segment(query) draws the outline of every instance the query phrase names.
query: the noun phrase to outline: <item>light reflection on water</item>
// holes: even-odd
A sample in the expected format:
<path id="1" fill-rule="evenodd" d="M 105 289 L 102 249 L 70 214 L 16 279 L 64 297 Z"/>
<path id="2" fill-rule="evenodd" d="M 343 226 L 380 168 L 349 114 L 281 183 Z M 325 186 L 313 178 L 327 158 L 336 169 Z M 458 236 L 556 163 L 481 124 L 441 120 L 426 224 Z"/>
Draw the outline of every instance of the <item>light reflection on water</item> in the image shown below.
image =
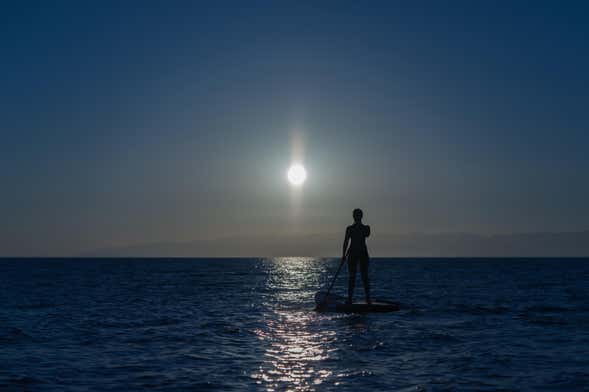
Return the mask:
<path id="1" fill-rule="evenodd" d="M 589 262 L 577 260 L 552 259 L 542 260 L 374 260 L 371 271 L 375 296 L 404 302 L 401 311 L 388 314 L 347 315 L 314 313 L 313 293 L 327 285 L 337 267 L 337 260 L 306 259 L 168 260 L 41 260 L 3 260 L 0 264 L 0 390 L 41 391 L 87 390 L 138 391 L 203 390 L 207 391 L 280 390 L 329 392 L 455 390 L 518 390 L 586 390 L 589 378 L 587 354 L 589 343 Z M 346 293 L 345 271 L 333 287 L 336 294 Z"/>
<path id="2" fill-rule="evenodd" d="M 264 326 L 254 331 L 258 338 L 265 348 L 264 358 L 261 366 L 251 376 L 268 391 L 282 390 L 303 391 L 311 391 L 334 375 L 332 371 L 321 365 L 323 361 L 329 360 L 334 354 L 333 344 L 337 339 L 336 331 L 325 325 L 320 329 L 321 316 L 311 310 L 309 300 L 320 285 L 320 278 L 325 272 L 326 264 L 312 258 L 278 258 L 268 260 L 268 278 L 266 284 L 268 292 L 272 294 L 265 303 L 268 313 L 265 318 Z"/>

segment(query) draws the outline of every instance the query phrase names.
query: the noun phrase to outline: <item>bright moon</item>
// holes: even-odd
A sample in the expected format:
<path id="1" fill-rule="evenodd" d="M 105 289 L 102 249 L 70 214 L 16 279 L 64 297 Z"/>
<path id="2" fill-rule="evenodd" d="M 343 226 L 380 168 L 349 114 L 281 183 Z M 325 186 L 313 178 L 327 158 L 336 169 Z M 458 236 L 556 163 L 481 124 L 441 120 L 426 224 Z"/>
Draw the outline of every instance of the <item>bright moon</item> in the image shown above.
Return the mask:
<path id="1" fill-rule="evenodd" d="M 292 185 L 298 186 L 302 184 L 303 184 L 306 179 L 307 175 L 305 168 L 302 165 L 298 164 L 293 164 L 289 169 L 287 175 L 287 177 L 289 181 Z"/>

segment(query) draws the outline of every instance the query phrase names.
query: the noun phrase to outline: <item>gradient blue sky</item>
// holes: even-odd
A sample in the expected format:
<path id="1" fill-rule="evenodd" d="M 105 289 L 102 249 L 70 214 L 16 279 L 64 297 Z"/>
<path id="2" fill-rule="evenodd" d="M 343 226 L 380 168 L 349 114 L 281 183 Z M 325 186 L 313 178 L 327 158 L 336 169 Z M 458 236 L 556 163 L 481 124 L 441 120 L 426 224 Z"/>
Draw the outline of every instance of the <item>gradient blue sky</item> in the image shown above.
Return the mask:
<path id="1" fill-rule="evenodd" d="M 589 48 L 588 6 L 582 2 L 322 2 L 320 6 L 311 2 L 73 2 L 16 2 L 0 12 L 0 255 L 65 255 L 97 248 L 164 241 L 184 241 L 234 237 L 288 236 L 341 233 L 351 219 L 351 209 L 362 207 L 375 233 L 443 232 L 496 233 L 586 230 L 589 213 Z M 296 196 L 284 177 L 297 142 L 302 146 L 301 159 L 310 176 Z"/>

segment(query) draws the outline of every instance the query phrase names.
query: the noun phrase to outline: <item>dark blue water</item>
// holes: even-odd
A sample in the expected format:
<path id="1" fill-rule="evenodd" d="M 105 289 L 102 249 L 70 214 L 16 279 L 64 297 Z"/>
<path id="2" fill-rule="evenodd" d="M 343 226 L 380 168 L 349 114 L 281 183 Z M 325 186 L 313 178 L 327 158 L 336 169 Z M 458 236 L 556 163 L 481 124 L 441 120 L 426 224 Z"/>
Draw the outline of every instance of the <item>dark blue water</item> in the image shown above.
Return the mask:
<path id="1" fill-rule="evenodd" d="M 375 297 L 399 300 L 404 308 L 397 313 L 360 315 L 318 314 L 312 311 L 314 292 L 327 283 L 336 266 L 335 261 L 317 259 L 287 258 L 279 259 L 119 260 L 0 260 L 0 391 L 31 391 L 146 390 L 155 391 L 216 390 L 418 391 L 427 390 L 551 390 L 556 391 L 587 390 L 589 383 L 589 260 L 423 260 L 376 259 L 371 265 Z M 335 286 L 343 293 L 345 274 Z"/>

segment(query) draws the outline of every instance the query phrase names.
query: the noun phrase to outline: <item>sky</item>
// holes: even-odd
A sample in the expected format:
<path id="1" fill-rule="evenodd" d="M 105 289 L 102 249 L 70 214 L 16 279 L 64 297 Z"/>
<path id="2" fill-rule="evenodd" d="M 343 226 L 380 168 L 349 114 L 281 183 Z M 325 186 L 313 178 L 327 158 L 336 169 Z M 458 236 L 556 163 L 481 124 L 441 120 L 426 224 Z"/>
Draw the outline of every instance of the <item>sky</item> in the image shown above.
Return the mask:
<path id="1" fill-rule="evenodd" d="M 374 237 L 420 233 L 464 233 L 480 235 L 549 232 L 576 232 L 589 230 L 589 117 L 589 25 L 585 22 L 589 6 L 582 2 L 503 1 L 495 2 L 346 2 L 253 2 L 135 1 L 120 2 L 30 1 L 5 5 L 0 18 L 0 256 L 63 256 L 103 249 L 149 244 L 213 241 L 222 248 L 234 240 L 234 255 L 248 255 L 238 244 L 266 244 L 271 237 L 311 255 L 319 248 L 303 238 L 335 238 L 321 247 L 339 253 L 340 240 L 354 208 L 362 208 Z M 294 161 L 305 165 L 308 180 L 297 189 L 287 182 L 286 171 Z"/>

